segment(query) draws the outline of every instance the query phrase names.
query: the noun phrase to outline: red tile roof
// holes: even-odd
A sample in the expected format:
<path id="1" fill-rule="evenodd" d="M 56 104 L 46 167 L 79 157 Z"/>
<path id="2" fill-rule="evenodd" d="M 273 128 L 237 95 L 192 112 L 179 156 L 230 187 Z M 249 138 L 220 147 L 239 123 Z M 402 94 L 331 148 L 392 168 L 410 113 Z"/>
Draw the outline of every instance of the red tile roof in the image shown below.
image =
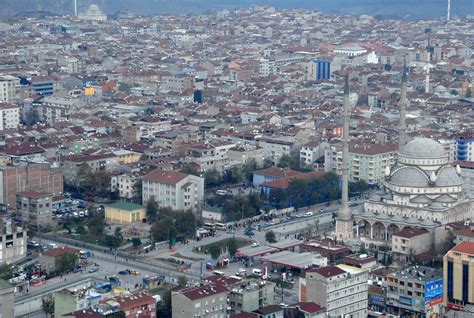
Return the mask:
<path id="1" fill-rule="evenodd" d="M 113 299 L 118 302 L 122 311 L 126 312 L 132 309 L 145 306 L 150 306 L 155 304 L 156 300 L 152 297 L 147 294 L 139 292 L 140 293 L 135 293 L 130 296 L 121 297 L 117 297 Z"/>
<path id="2" fill-rule="evenodd" d="M 195 300 L 208 297 L 214 295 L 222 293 L 227 293 L 228 289 L 222 285 L 218 284 L 209 284 L 211 285 L 207 285 L 198 287 L 194 287 L 186 288 L 179 291 L 186 297 L 191 300 Z"/>
<path id="3" fill-rule="evenodd" d="M 294 304 L 298 307 L 303 311 L 307 313 L 316 313 L 324 310 L 325 308 L 313 302 L 301 302 Z"/>
<path id="4" fill-rule="evenodd" d="M 100 314 L 96 312 L 91 309 L 88 309 L 84 310 L 79 310 L 71 313 L 67 313 L 61 316 L 63 317 L 67 317 L 84 318 L 102 318 L 104 317 Z"/>
<path id="5" fill-rule="evenodd" d="M 3 152 L 9 155 L 14 155 L 16 156 L 21 155 L 25 155 L 45 152 L 46 151 L 42 148 L 36 145 L 30 144 L 22 144 L 20 145 L 12 146 L 4 149 Z"/>
<path id="6" fill-rule="evenodd" d="M 269 168 L 268 168 L 256 171 L 255 174 L 262 175 L 277 177 L 282 178 L 293 176 L 294 176 L 302 173 L 300 172 L 289 169 L 285 169 L 276 167 L 271 167 Z"/>
<path id="7" fill-rule="evenodd" d="M 474 242 L 462 242 L 452 249 L 452 251 L 460 253 L 469 254 L 474 255 Z"/>
<path id="8" fill-rule="evenodd" d="M 315 177 L 320 176 L 324 174 L 324 172 L 318 171 L 313 171 L 315 172 L 302 173 L 289 177 L 282 178 L 275 180 L 265 182 L 260 185 L 264 187 L 265 187 L 281 189 L 287 189 L 291 180 L 306 180 L 311 179 Z"/>
<path id="9" fill-rule="evenodd" d="M 393 234 L 395 236 L 397 236 L 405 238 L 411 238 L 428 233 L 429 232 L 425 229 L 417 228 L 406 228 L 402 230 Z"/>
<path id="10" fill-rule="evenodd" d="M 164 172 L 158 169 L 156 169 L 151 172 L 144 177 L 143 180 L 160 183 L 165 184 L 171 184 L 173 185 L 177 183 L 185 178 L 190 175 L 185 173 L 174 171 L 168 172 Z"/>
<path id="11" fill-rule="evenodd" d="M 260 314 L 267 315 L 273 313 L 282 312 L 284 309 L 278 305 L 268 305 L 270 306 L 266 306 L 254 311 L 255 313 Z"/>
<path id="12" fill-rule="evenodd" d="M 52 257 L 56 257 L 65 254 L 78 254 L 80 251 L 78 249 L 67 247 L 61 247 L 63 248 L 58 248 L 46 251 L 41 254 Z"/>
<path id="13" fill-rule="evenodd" d="M 256 314 L 252 313 L 244 312 L 243 312 L 229 316 L 232 318 L 257 318 L 258 316 Z"/>
<path id="14" fill-rule="evenodd" d="M 327 266 L 325 267 L 307 270 L 307 272 L 312 272 L 317 273 L 322 276 L 327 278 L 339 275 L 346 273 L 346 272 L 338 267 L 334 266 Z"/>
<path id="15" fill-rule="evenodd" d="M 50 193 L 37 191 L 35 190 L 28 190 L 26 191 L 19 192 L 16 194 L 21 196 L 28 197 L 40 197 L 52 195 Z"/>

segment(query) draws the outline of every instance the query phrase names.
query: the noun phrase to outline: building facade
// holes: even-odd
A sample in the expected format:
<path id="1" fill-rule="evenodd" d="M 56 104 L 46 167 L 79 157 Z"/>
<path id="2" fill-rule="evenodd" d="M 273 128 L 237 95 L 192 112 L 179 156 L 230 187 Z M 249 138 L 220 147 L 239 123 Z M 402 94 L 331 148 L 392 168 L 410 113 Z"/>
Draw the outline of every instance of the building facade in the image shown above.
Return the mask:
<path id="1" fill-rule="evenodd" d="M 0 75 L 0 103 L 11 103 L 15 101 L 16 99 L 16 87 L 19 83 L 19 79 L 16 77 L 9 75 Z"/>
<path id="2" fill-rule="evenodd" d="M 4 218 L 0 220 L 0 264 L 9 264 L 18 261 L 26 256 L 27 248 L 27 230 L 21 227 L 17 227 L 14 221 L 10 219 Z"/>
<path id="3" fill-rule="evenodd" d="M 31 190 L 27 191 L 18 192 L 16 196 L 17 200 L 16 205 L 16 209 L 17 217 L 23 221 L 26 224 L 37 229 L 44 226 L 51 225 L 53 220 L 52 217 L 52 195 L 49 193 Z"/>
<path id="4" fill-rule="evenodd" d="M 444 294 L 444 305 L 450 309 L 461 310 L 467 305 L 474 305 L 474 242 L 462 242 L 446 253 L 443 259 Z"/>
<path id="5" fill-rule="evenodd" d="M 276 286 L 275 283 L 268 281 L 247 281 L 249 282 L 244 282 L 234 285 L 229 292 L 228 296 L 230 308 L 231 308 L 230 313 L 234 314 L 242 312 L 250 312 L 275 303 L 275 290 Z"/>
<path id="6" fill-rule="evenodd" d="M 19 126 L 20 122 L 20 108 L 17 106 L 13 104 L 5 103 L 0 103 L 0 132 L 1 130 L 10 129 L 15 129 Z"/>
<path id="7" fill-rule="evenodd" d="M 157 169 L 143 177 L 142 188 L 142 201 L 144 205 L 153 197 L 160 207 L 169 207 L 175 210 L 191 210 L 195 212 L 200 211 L 204 196 L 204 178 L 192 175 L 174 171 L 170 172 L 164 172 Z"/>
<path id="8" fill-rule="evenodd" d="M 146 210 L 144 206 L 132 203 L 126 202 L 116 202 L 105 207 L 105 218 L 107 222 L 118 224 L 124 224 L 129 225 L 135 223 L 141 223 L 146 217 Z"/>
<path id="9" fill-rule="evenodd" d="M 411 267 L 389 274 L 387 278 L 387 311 L 391 317 L 434 317 L 443 313 L 443 276 L 441 271 L 428 267 L 418 266 L 416 267 Z"/>
<path id="10" fill-rule="evenodd" d="M 208 318 L 223 318 L 227 317 L 226 313 L 227 307 L 227 303 L 228 289 L 219 284 L 211 284 L 198 287 L 190 287 L 174 291 L 172 291 L 172 317 L 185 317 Z"/>
<path id="11" fill-rule="evenodd" d="M 368 277 L 368 271 L 344 265 L 328 266 L 305 271 L 304 276 L 300 278 L 299 287 L 299 301 L 311 301 L 327 309 L 327 314 L 332 317 L 348 315 L 355 318 L 358 317 L 367 317 L 368 303 L 368 287 L 367 283 Z"/>

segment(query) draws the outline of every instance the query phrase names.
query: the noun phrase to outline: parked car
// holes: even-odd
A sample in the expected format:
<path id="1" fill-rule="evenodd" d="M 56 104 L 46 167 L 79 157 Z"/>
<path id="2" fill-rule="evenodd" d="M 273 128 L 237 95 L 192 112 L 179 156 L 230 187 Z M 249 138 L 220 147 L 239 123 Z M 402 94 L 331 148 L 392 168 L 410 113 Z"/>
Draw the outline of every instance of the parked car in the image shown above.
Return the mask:
<path id="1" fill-rule="evenodd" d="M 87 272 L 92 273 L 97 272 L 99 269 L 99 267 L 94 267 L 88 270 L 90 271 Z"/>
<path id="2" fill-rule="evenodd" d="M 303 215 L 306 217 L 308 217 L 313 216 L 313 212 L 307 212 Z"/>

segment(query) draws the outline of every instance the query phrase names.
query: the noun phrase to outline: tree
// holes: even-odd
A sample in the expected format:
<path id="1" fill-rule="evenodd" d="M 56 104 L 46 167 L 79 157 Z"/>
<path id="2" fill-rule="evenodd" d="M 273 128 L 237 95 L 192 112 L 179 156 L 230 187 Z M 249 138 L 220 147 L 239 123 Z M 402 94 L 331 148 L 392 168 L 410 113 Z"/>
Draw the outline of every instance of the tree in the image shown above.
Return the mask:
<path id="1" fill-rule="evenodd" d="M 151 196 L 147 203 L 146 208 L 146 212 L 147 218 L 151 221 L 152 221 L 156 220 L 157 216 L 158 208 L 158 204 L 156 201 L 154 196 Z"/>
<path id="2" fill-rule="evenodd" d="M 263 168 L 268 168 L 274 166 L 274 164 L 269 158 L 265 158 L 263 162 Z"/>
<path id="3" fill-rule="evenodd" d="M 189 236 L 193 234 L 195 232 L 196 218 L 195 214 L 191 211 L 188 211 L 184 212 L 177 212 L 175 213 L 175 217 L 176 231 L 183 236 Z"/>
<path id="4" fill-rule="evenodd" d="M 187 280 L 185 276 L 179 276 L 177 282 L 178 286 L 181 287 L 186 287 L 187 285 Z"/>
<path id="5" fill-rule="evenodd" d="M 57 272 L 62 273 L 68 272 L 73 270 L 76 266 L 78 260 L 78 256 L 76 254 L 72 253 L 64 253 L 56 258 L 56 262 L 55 267 Z"/>
<path id="6" fill-rule="evenodd" d="M 90 218 L 88 224 L 89 231 L 95 236 L 96 236 L 100 237 L 104 235 L 104 232 L 106 224 L 104 218 L 103 214 L 101 212 L 97 211 L 97 209 L 90 207 L 89 210 Z"/>
<path id="7" fill-rule="evenodd" d="M 144 161 L 149 160 L 149 156 L 144 153 L 140 156 L 139 160 L 142 161 Z"/>
<path id="8" fill-rule="evenodd" d="M 189 164 L 186 164 L 182 167 L 181 172 L 184 173 L 196 176 L 198 176 L 200 175 L 198 171 L 197 172 L 193 166 Z"/>
<path id="9" fill-rule="evenodd" d="M 214 244 L 209 247 L 209 251 L 207 251 L 211 254 L 211 258 L 215 260 L 217 260 L 221 254 L 221 251 L 218 245 L 216 244 Z"/>
<path id="10" fill-rule="evenodd" d="M 122 240 L 123 238 L 123 236 L 121 231 L 122 231 L 121 227 L 117 227 L 114 232 L 114 236 L 119 239 Z"/>
<path id="11" fill-rule="evenodd" d="M 275 233 L 271 230 L 267 232 L 266 232 L 265 236 L 265 240 L 269 243 L 275 243 L 277 242 Z"/>
<path id="12" fill-rule="evenodd" d="M 172 219 L 168 217 L 165 217 L 154 222 L 150 229 L 150 234 L 152 238 L 153 242 L 161 242 L 167 240 L 171 241 L 175 239 L 178 233 L 178 232 Z"/>
<path id="13" fill-rule="evenodd" d="M 80 225 L 76 227 L 76 233 L 81 234 L 81 235 L 87 233 L 86 229 L 85 228 L 83 225 Z"/>
<path id="14" fill-rule="evenodd" d="M 252 159 L 249 160 L 243 165 L 242 170 L 243 178 L 248 182 L 252 182 L 254 170 L 255 172 L 257 169 L 257 165 L 256 160 L 252 158 Z"/>
<path id="15" fill-rule="evenodd" d="M 471 87 L 468 87 L 465 94 L 465 98 L 472 98 L 472 91 Z"/>
<path id="16" fill-rule="evenodd" d="M 132 238 L 132 244 L 134 248 L 137 248 L 142 245 L 142 242 L 140 238 Z"/>
<path id="17" fill-rule="evenodd" d="M 53 316 L 54 314 L 54 300 L 52 296 L 50 295 L 46 295 L 48 296 L 43 297 L 42 302 L 42 309 L 47 316 Z"/>
<path id="18" fill-rule="evenodd" d="M 214 187 L 220 185 L 220 175 L 218 171 L 214 169 L 210 169 L 212 170 L 209 170 L 204 173 L 205 185 L 207 187 Z"/>
<path id="19" fill-rule="evenodd" d="M 105 245 L 112 248 L 116 248 L 120 246 L 122 241 L 122 240 L 114 235 L 115 236 L 110 235 L 106 235 L 104 242 Z"/>
<path id="20" fill-rule="evenodd" d="M 283 154 L 280 159 L 277 167 L 286 168 L 290 167 L 293 163 L 293 159 L 290 155 L 286 154 Z"/>
<path id="21" fill-rule="evenodd" d="M 134 182 L 133 186 L 133 190 L 132 197 L 131 201 L 138 204 L 142 204 L 142 179 L 138 179 Z"/>
<path id="22" fill-rule="evenodd" d="M 237 243 L 235 239 L 236 238 L 229 238 L 227 246 L 229 254 L 232 258 L 234 258 L 237 252 L 238 248 Z"/>
<path id="23" fill-rule="evenodd" d="M 172 318 L 171 301 L 171 291 L 167 288 L 162 296 L 162 300 L 157 309 L 160 318 Z"/>
<path id="24" fill-rule="evenodd" d="M 13 266 L 10 264 L 3 264 L 1 265 L 0 266 L 0 279 L 4 280 L 8 280 L 7 281 L 13 277 Z"/>

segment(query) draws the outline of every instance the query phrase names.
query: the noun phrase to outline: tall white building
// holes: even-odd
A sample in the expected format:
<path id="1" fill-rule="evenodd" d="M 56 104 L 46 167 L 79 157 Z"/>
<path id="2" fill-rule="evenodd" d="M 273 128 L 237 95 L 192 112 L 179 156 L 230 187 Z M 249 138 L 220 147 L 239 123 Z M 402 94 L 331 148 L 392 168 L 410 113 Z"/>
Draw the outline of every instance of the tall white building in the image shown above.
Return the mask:
<path id="1" fill-rule="evenodd" d="M 0 131 L 2 130 L 9 129 L 13 129 L 17 128 L 20 122 L 20 108 L 17 106 L 13 104 L 5 103 L 0 103 Z"/>
<path id="2" fill-rule="evenodd" d="M 195 212 L 200 210 L 200 206 L 203 200 L 204 194 L 204 178 L 176 171 L 166 172 L 156 169 L 143 178 L 142 187 L 142 193 L 143 203 L 146 204 L 152 196 L 160 207 L 169 207 L 175 210 L 191 210 Z"/>
<path id="3" fill-rule="evenodd" d="M 17 227 L 14 221 L 10 219 L 5 218 L 1 219 L 0 217 L 0 264 L 9 264 L 18 261 L 26 256 L 27 246 L 27 230 L 20 227 Z"/>
<path id="4" fill-rule="evenodd" d="M 15 92 L 17 83 L 19 83 L 19 79 L 16 77 L 9 75 L 0 75 L 0 103 L 10 103 L 14 101 L 15 99 Z"/>
<path id="5" fill-rule="evenodd" d="M 344 317 L 363 318 L 367 317 L 368 299 L 368 273 L 366 270 L 344 265 L 329 266 L 307 270 L 300 279 L 299 284 L 299 301 L 303 302 L 307 301 L 314 302 L 327 309 L 327 313 L 329 317 Z"/>

